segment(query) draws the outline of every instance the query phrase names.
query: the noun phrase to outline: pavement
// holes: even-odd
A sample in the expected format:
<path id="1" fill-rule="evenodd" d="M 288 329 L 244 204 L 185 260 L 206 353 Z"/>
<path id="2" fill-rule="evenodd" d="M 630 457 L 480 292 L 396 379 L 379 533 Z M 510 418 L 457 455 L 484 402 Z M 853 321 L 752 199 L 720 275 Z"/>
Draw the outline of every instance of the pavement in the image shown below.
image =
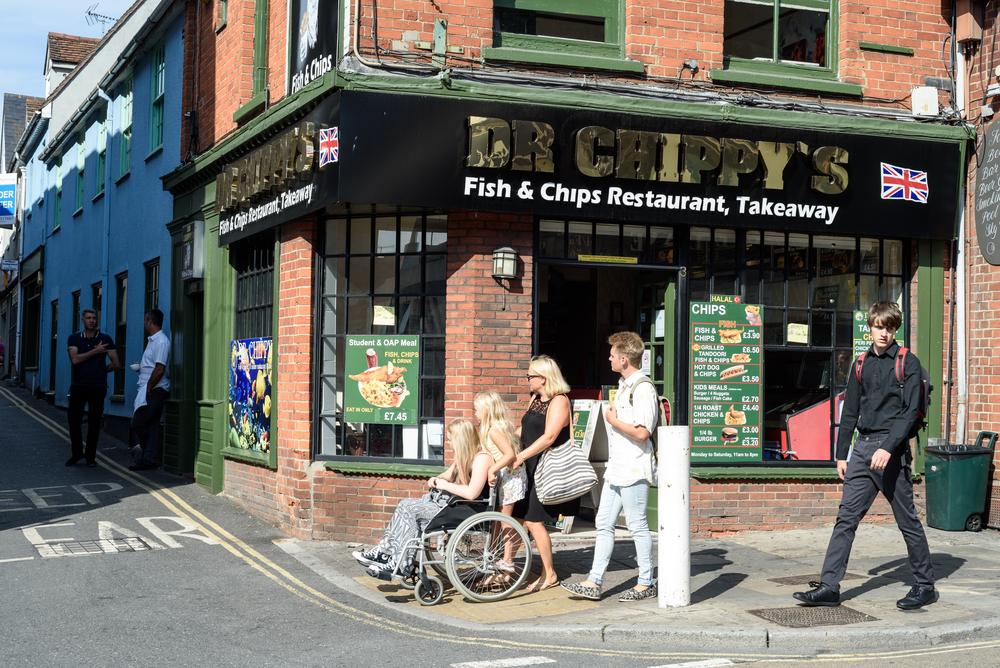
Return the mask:
<path id="1" fill-rule="evenodd" d="M 451 588 L 436 606 L 421 606 L 407 589 L 368 577 L 350 555 L 357 543 L 284 539 L 278 546 L 333 584 L 388 609 L 467 631 L 516 633 L 521 632 L 555 638 L 588 636 L 608 643 L 617 640 L 714 651 L 788 653 L 853 652 L 899 650 L 995 639 L 1000 633 L 1000 534 L 991 530 L 976 533 L 927 530 L 941 601 L 921 610 L 903 613 L 894 604 L 907 593 L 911 582 L 903 539 L 894 525 L 864 524 L 859 528 L 847 577 L 843 583 L 841 608 L 806 608 L 798 606 L 791 593 L 808 589 L 807 580 L 816 580 L 832 527 L 828 528 L 745 533 L 724 538 L 691 540 L 691 604 L 687 607 L 659 609 L 656 599 L 626 603 L 617 601 L 618 594 L 634 584 L 636 573 L 633 544 L 621 531 L 605 581 L 605 596 L 598 602 L 571 598 L 561 587 L 530 594 L 519 592 L 501 602 L 479 603 L 466 600 Z M 570 535 L 552 534 L 559 577 L 575 582 L 585 578 L 593 553 L 594 532 L 580 519 Z"/>

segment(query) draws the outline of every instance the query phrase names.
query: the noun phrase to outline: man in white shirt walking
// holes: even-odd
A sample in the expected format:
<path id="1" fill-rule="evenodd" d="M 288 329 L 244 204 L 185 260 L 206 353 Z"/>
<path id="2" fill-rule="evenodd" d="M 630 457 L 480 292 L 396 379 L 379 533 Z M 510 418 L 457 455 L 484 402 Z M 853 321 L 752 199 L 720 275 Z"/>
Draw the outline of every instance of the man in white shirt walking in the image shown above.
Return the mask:
<path id="1" fill-rule="evenodd" d="M 137 392 L 131 424 L 132 440 L 130 470 L 146 470 L 159 468 L 160 463 L 160 440 L 161 436 L 160 421 L 170 386 L 167 370 L 171 343 L 162 330 L 164 315 L 159 309 L 152 309 L 144 316 L 144 330 L 148 338 L 138 371 Z"/>
<path id="2" fill-rule="evenodd" d="M 597 536 L 592 567 L 586 581 L 562 586 L 576 596 L 600 600 L 603 578 L 611 558 L 615 537 L 615 523 L 623 508 L 628 528 L 635 544 L 639 575 L 637 585 L 619 596 L 619 601 L 634 601 L 655 597 L 656 591 L 653 575 L 652 540 L 646 514 L 649 489 L 653 481 L 653 449 L 651 436 L 659 420 L 659 409 L 655 385 L 640 371 L 644 349 L 642 338 L 634 332 L 619 332 L 608 338 L 611 349 L 609 359 L 613 371 L 621 375 L 615 399 L 605 413 L 609 454 L 599 508 L 595 520 Z"/>

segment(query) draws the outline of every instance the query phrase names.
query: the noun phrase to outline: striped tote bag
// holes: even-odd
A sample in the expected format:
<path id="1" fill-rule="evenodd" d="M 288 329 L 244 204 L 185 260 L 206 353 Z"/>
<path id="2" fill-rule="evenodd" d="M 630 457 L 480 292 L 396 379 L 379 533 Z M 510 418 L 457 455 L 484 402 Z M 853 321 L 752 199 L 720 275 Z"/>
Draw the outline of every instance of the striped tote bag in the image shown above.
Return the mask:
<path id="1" fill-rule="evenodd" d="M 597 484 L 597 476 L 592 466 L 583 453 L 581 448 L 576 446 L 572 438 L 564 444 L 550 448 L 543 452 L 535 472 L 535 492 L 542 505 L 554 505 L 578 498 L 588 493 Z"/>

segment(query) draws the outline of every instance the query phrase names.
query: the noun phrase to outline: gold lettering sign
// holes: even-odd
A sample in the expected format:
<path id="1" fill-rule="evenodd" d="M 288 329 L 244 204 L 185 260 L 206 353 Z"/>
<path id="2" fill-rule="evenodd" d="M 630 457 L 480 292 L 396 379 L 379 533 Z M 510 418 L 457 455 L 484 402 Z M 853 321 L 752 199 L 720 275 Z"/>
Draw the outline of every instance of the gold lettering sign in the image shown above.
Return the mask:
<path id="1" fill-rule="evenodd" d="M 783 190 L 784 186 L 784 180 L 783 173 L 794 152 L 794 145 L 786 142 L 779 142 L 761 141 L 757 143 L 760 158 L 764 164 L 764 179 L 763 184 L 765 189 Z"/>
<path id="2" fill-rule="evenodd" d="M 685 135 L 682 139 L 684 146 L 684 169 L 682 173 L 682 183 L 702 183 L 702 172 L 710 172 L 718 167 L 721 159 L 721 150 L 719 140 L 711 137 Z"/>
<path id="3" fill-rule="evenodd" d="M 555 133 L 551 125 L 541 122 L 513 120 L 514 152 L 511 162 L 511 168 L 516 171 L 532 171 L 549 173 L 554 172 L 554 162 L 551 148 L 555 140 Z"/>
<path id="4" fill-rule="evenodd" d="M 814 175 L 811 180 L 811 186 L 814 190 L 826 194 L 840 194 L 847 188 L 849 177 L 846 169 L 842 166 L 848 163 L 849 155 L 846 150 L 835 146 L 825 146 L 817 149 L 812 157 L 813 166 L 820 175 Z"/>
<path id="5" fill-rule="evenodd" d="M 615 143 L 615 134 L 610 130 L 600 126 L 588 126 L 579 130 L 577 134 L 575 157 L 576 167 L 584 176 L 599 177 L 611 176 L 614 169 L 614 159 L 613 155 L 597 154 L 600 149 L 612 150 Z"/>
<path id="6" fill-rule="evenodd" d="M 756 170 L 759 162 L 759 152 L 755 142 L 743 139 L 725 138 L 721 140 L 722 152 L 721 161 L 722 165 L 717 181 L 720 186 L 739 186 L 739 174 L 748 174 Z"/>
<path id="7" fill-rule="evenodd" d="M 509 125 L 503 119 L 475 116 L 468 117 L 469 149 L 466 161 L 466 166 L 496 169 L 506 166 L 510 159 L 511 134 Z"/>
<path id="8" fill-rule="evenodd" d="M 625 130 L 618 130 L 617 134 L 618 144 L 618 152 L 615 171 L 615 176 L 619 178 L 646 180 L 656 180 L 656 169 L 657 147 L 659 139 L 658 133 L 641 131 Z"/>

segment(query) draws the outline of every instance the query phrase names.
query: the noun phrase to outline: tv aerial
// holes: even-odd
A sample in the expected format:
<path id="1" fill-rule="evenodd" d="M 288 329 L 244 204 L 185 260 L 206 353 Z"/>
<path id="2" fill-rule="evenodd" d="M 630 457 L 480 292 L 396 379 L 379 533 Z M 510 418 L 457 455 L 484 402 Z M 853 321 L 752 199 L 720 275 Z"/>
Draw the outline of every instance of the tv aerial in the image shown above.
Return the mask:
<path id="1" fill-rule="evenodd" d="M 109 26 L 113 25 L 117 20 L 117 18 L 98 13 L 96 10 L 99 4 L 100 3 L 93 3 L 85 12 L 85 18 L 88 25 L 101 25 L 102 32 L 106 32 Z"/>

